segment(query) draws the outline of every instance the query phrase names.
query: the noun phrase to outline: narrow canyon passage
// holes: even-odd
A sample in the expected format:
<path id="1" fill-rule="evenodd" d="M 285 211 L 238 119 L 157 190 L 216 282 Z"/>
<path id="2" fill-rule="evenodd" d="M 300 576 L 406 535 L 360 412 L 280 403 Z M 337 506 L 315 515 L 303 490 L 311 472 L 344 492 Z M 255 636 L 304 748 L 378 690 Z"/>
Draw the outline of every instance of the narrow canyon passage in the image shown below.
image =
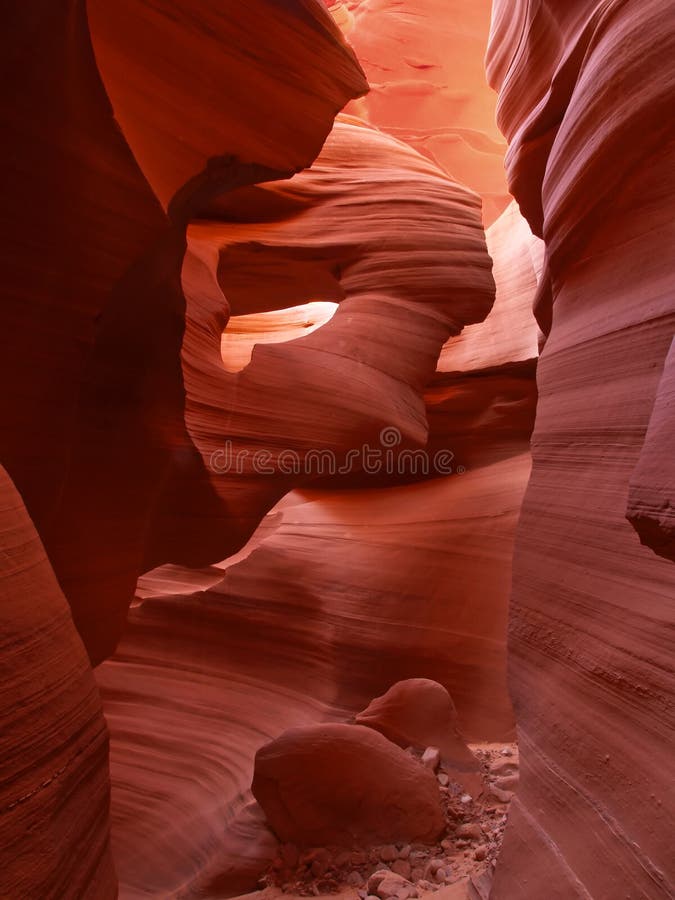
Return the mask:
<path id="1" fill-rule="evenodd" d="M 10 900 L 218 900 L 336 896 L 344 900 L 658 900 L 675 896 L 674 704 L 675 500 L 673 209 L 675 205 L 675 10 L 664 0 L 540 0 L 249 0 L 243 5 L 214 0 L 39 0 L 6 12 L 3 102 L 2 426 L 0 436 L 0 673 L 0 898 Z"/>

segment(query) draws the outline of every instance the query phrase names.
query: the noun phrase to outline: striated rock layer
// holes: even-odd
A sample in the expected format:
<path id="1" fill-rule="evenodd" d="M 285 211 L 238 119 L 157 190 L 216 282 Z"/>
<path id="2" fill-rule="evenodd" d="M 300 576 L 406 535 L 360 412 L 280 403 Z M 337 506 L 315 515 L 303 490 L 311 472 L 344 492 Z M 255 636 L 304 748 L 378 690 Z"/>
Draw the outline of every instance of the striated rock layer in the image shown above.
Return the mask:
<path id="1" fill-rule="evenodd" d="M 98 692 L 84 648 L 74 626 L 70 612 L 23 502 L 4 469 L 0 469 L 0 715 L 3 729 L 0 733 L 0 893 L 3 898 L 41 898 L 55 900 L 66 897 L 88 897 L 113 900 L 117 895 L 117 883 L 110 850 L 109 821 L 108 735 Z"/>
<path id="2" fill-rule="evenodd" d="M 384 428 L 395 430 L 404 446 L 422 446 L 428 436 L 423 393 L 444 342 L 467 324 L 483 320 L 493 303 L 494 285 L 481 224 L 479 199 L 406 145 L 349 116 L 339 118 L 314 166 L 293 179 L 233 191 L 210 205 L 210 217 L 192 225 L 183 277 L 187 299 L 187 320 L 182 352 L 188 430 L 227 517 L 211 521 L 210 543 L 188 538 L 184 524 L 173 559 L 194 565 L 213 561 L 214 540 L 234 554 L 246 542 L 267 510 L 289 490 L 344 466 L 351 451 L 357 453 L 348 468 L 361 470 L 358 449 L 366 443 L 376 446 Z M 286 343 L 258 343 L 243 371 L 222 361 L 223 334 L 230 312 L 242 317 L 313 300 L 339 302 L 338 310 L 322 326 Z M 181 520 L 185 522 L 194 501 L 186 475 Z"/>
<path id="3" fill-rule="evenodd" d="M 631 479 L 630 509 L 643 536 L 642 515 L 655 516 L 661 540 L 668 528 L 670 426 L 666 422 L 670 363 L 663 367 L 675 328 L 672 254 L 663 251 L 674 243 L 675 143 L 672 115 L 675 87 L 671 61 L 675 52 L 675 14 L 671 5 L 656 1 L 613 3 L 508 3 L 496 0 L 488 62 L 489 76 L 500 93 L 498 120 L 510 144 L 507 160 L 508 183 L 535 233 L 546 241 L 546 275 L 538 297 L 537 316 L 548 336 L 538 368 L 539 403 L 532 445 L 533 469 L 522 512 L 515 554 L 510 627 L 510 683 L 518 720 L 522 779 L 510 820 L 492 894 L 493 898 L 667 898 L 675 894 L 675 868 L 670 837 L 675 823 L 675 795 L 671 776 L 675 685 L 673 662 L 675 568 L 641 543 L 625 517 Z"/>
<path id="4" fill-rule="evenodd" d="M 157 3 L 146 0 L 120 0 L 112 5 L 104 0 L 86 0 L 96 59 L 116 118 L 142 170 L 160 201 L 174 216 L 187 209 L 194 213 L 218 191 L 231 188 L 233 170 L 250 168 L 274 177 L 300 170 L 312 162 L 320 150 L 334 118 L 348 100 L 368 90 L 353 53 L 345 45 L 336 26 L 318 0 L 250 0 L 245 4 L 222 4 L 207 0 L 181 0 Z M 241 183 L 263 180 L 259 177 L 246 177 Z"/>

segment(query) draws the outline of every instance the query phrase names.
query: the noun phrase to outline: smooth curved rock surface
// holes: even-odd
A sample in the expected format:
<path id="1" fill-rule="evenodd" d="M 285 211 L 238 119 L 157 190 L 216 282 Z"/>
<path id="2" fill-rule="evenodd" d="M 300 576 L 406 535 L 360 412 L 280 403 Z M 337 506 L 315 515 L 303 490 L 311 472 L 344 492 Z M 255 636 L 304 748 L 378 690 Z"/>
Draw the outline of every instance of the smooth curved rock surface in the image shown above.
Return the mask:
<path id="1" fill-rule="evenodd" d="M 134 382 L 134 351 L 104 315 L 114 286 L 124 279 L 122 298 L 134 308 L 135 338 L 142 342 L 144 308 L 152 315 L 155 334 L 169 338 L 154 303 L 160 282 L 165 315 L 171 316 L 175 300 L 170 277 L 178 271 L 185 240 L 175 237 L 116 124 L 93 57 L 83 1 L 58 4 L 45 2 L 8 9 L 4 32 L 10 45 L 2 55 L 3 127 L 0 168 L 3 174 L 2 261 L 2 315 L 0 359 L 4 384 L 13 386 L 0 397 L 0 456 L 22 495 L 73 610 L 75 622 L 94 659 L 113 646 L 121 625 L 119 613 L 109 607 L 106 576 L 115 581 L 112 568 L 125 567 L 144 514 L 140 493 L 133 504 L 121 494 L 120 467 L 128 482 L 145 477 L 144 460 L 136 451 L 138 430 L 131 421 L 136 404 L 124 410 L 128 449 L 115 448 L 119 460 L 101 477 L 111 451 L 97 457 L 120 424 L 119 404 L 130 399 L 129 382 Z M 125 526 L 103 550 L 110 535 L 99 511 L 106 509 L 116 519 L 120 506 L 124 506 Z M 97 398 L 103 408 L 91 409 L 83 395 L 83 385 L 88 382 L 90 399 L 104 376 L 109 381 Z M 130 371 L 106 371 L 111 342 L 115 350 L 115 363 L 127 358 Z M 173 368 L 165 371 L 164 395 L 174 395 Z M 127 571 L 127 588 L 132 592 L 137 571 Z M 149 451 L 153 464 L 161 470 L 162 454 Z M 93 416 L 83 424 L 80 402 Z M 96 571 L 92 583 L 88 581 L 90 567 Z"/>
<path id="2" fill-rule="evenodd" d="M 259 890 L 261 875 L 279 854 L 279 841 L 270 829 L 264 814 L 258 803 L 253 800 L 242 808 L 226 827 L 219 841 L 215 862 L 211 870 L 207 867 L 197 880 L 195 886 L 188 888 L 188 897 L 192 892 L 201 897 L 231 897 Z"/>
<path id="3" fill-rule="evenodd" d="M 290 489 L 313 480 L 320 472 L 305 462 L 309 454 L 329 455 L 338 465 L 367 442 L 376 446 L 383 428 L 396 429 L 404 446 L 423 446 L 428 433 L 422 391 L 434 371 L 440 349 L 450 335 L 487 316 L 494 298 L 494 284 L 480 219 L 480 199 L 406 145 L 351 117 L 340 117 L 313 167 L 291 179 L 233 192 L 212 204 L 211 219 L 192 225 L 183 277 L 188 304 L 182 355 L 186 394 L 186 424 L 225 510 L 217 537 L 229 541 L 232 554 L 246 542 L 267 510 Z M 313 300 L 340 302 L 336 314 L 309 335 L 281 344 L 257 344 L 248 366 L 238 373 L 227 372 L 222 361 L 222 335 L 230 315 L 250 315 Z M 204 565 L 204 546 L 195 543 L 182 549 L 184 563 Z M 360 469 L 358 457 L 349 464 Z"/>
<path id="4" fill-rule="evenodd" d="M 3 727 L 0 736 L 0 896 L 8 898 L 44 898 L 50 900 L 85 897 L 112 900 L 117 896 L 117 883 L 110 850 L 109 811 L 108 734 L 95 681 L 83 646 L 73 624 L 70 612 L 25 506 L 4 469 L 0 468 L 0 712 Z"/>
<path id="5" fill-rule="evenodd" d="M 198 895 L 210 885 L 234 894 L 252 860 L 245 858 L 244 845 L 261 847 L 261 834 L 246 815 L 255 751 L 288 727 L 316 722 L 332 714 L 330 688 L 307 695 L 308 671 L 301 659 L 284 669 L 271 651 L 252 653 L 235 620 L 236 613 L 206 594 L 148 600 L 130 611 L 128 628 L 117 654 L 95 670 L 111 735 L 112 846 L 123 898 L 170 896 L 179 891 Z M 264 854 L 258 874 L 265 868 Z"/>
<path id="6" fill-rule="evenodd" d="M 251 790 L 264 811 L 272 829 L 283 841 L 302 846 L 359 846 L 389 842 L 433 842 L 446 827 L 435 775 L 400 748 L 372 729 L 357 725 L 324 724 L 291 729 L 257 751 Z"/>
<path id="7" fill-rule="evenodd" d="M 428 747 L 435 747 L 440 751 L 441 757 L 450 767 L 470 771 L 478 771 L 478 762 L 467 746 L 459 731 L 457 713 L 448 691 L 440 684 L 429 679 L 416 678 L 397 682 L 382 695 L 372 700 L 366 709 L 356 715 L 354 723 L 376 730 L 389 740 L 404 748 L 412 746 L 423 750 Z"/>
<path id="8" fill-rule="evenodd" d="M 339 484 L 290 494 L 261 522 L 249 544 L 226 562 L 197 572 L 162 566 L 140 580 L 138 599 L 153 597 L 132 611 L 130 629 L 115 658 L 99 669 L 113 745 L 113 838 L 123 890 L 133 897 L 186 885 L 223 884 L 233 877 L 231 862 L 218 838 L 245 800 L 255 750 L 287 727 L 353 714 L 396 681 L 420 675 L 443 682 L 455 699 L 463 730 L 471 738 L 509 739 L 514 727 L 505 687 L 506 602 L 515 523 L 529 470 L 528 440 L 534 413 L 534 363 L 536 328 L 530 307 L 537 280 L 526 230 L 520 223 L 523 240 L 514 245 L 489 232 L 495 268 L 506 275 L 497 288 L 497 303 L 512 306 L 513 338 L 496 342 L 497 328 L 475 333 L 453 372 L 451 338 L 444 351 L 448 372 L 436 373 L 415 399 L 438 447 L 459 447 L 469 471 L 429 481 L 344 491 Z M 270 275 L 293 274 L 277 301 L 261 279 L 255 293 L 237 273 L 247 257 L 226 252 L 218 274 L 224 288 L 231 278 L 234 313 L 261 316 L 255 309 L 305 300 L 313 283 L 326 284 L 325 248 L 318 246 L 320 266 L 299 269 L 322 276 L 308 285 L 286 266 L 294 249 L 288 236 L 312 250 L 319 223 L 332 221 L 318 185 L 342 190 L 339 166 L 353 133 L 365 142 L 372 133 L 392 176 L 414 185 L 422 169 L 445 194 L 447 179 L 413 152 L 349 119 L 319 172 L 278 184 L 247 191 L 220 206 L 223 218 L 234 219 L 244 208 L 255 222 L 210 222 L 203 226 L 214 250 L 191 240 L 194 252 L 183 271 L 192 317 L 183 350 L 183 364 L 193 387 L 194 435 L 209 424 L 221 430 L 224 402 L 234 395 L 245 441 L 262 432 L 269 442 L 325 433 L 326 391 L 319 393 L 321 369 L 311 370 L 304 339 L 254 348 L 250 363 L 238 376 L 222 372 L 221 354 L 227 309 L 214 274 L 228 235 L 252 237 L 278 242 L 283 255 L 270 257 Z M 404 281 L 387 271 L 395 246 L 411 246 L 411 234 L 393 232 L 385 196 L 378 209 L 367 167 L 357 159 L 359 180 L 349 187 L 355 215 L 371 206 L 386 227 L 387 241 L 341 276 L 351 292 L 360 288 L 359 270 L 398 297 L 409 291 L 410 323 L 422 320 L 423 298 L 441 296 L 443 280 L 455 278 L 453 255 L 428 283 L 418 279 L 413 252 Z M 343 397 L 330 442 L 342 434 L 363 441 L 363 423 L 384 415 L 362 390 Z M 418 331 L 399 337 L 399 360 L 375 359 L 383 367 L 418 358 Z M 348 323 L 365 342 L 375 326 L 387 335 L 389 301 L 375 320 Z M 296 180 L 308 222 L 289 220 L 285 197 Z M 304 393 L 288 418 L 288 394 L 294 372 L 303 372 Z M 241 482 L 228 476 L 230 510 L 245 508 Z M 420 267 L 426 266 L 420 212 L 412 203 Z M 344 253 L 344 236 L 355 239 L 348 219 L 337 219 L 335 244 Z M 483 283 L 482 269 L 463 271 L 470 291 Z M 212 715 L 204 717 L 192 698 L 206 692 Z M 308 338 L 323 338 L 345 306 L 344 299 L 334 317 Z M 260 475 L 248 481 L 251 493 L 269 491 Z M 186 734 L 198 735 L 204 753 L 192 754 Z M 205 802 L 199 784 L 212 784 L 211 800 Z M 452 314 L 452 298 L 443 298 L 444 317 Z M 489 369 L 481 370 L 481 354 L 489 355 Z M 465 233 L 482 242 L 472 223 Z M 286 360 L 294 360 L 295 368 L 286 376 Z M 445 325 L 437 330 L 436 356 Z M 358 483 L 354 472 L 341 485 Z M 329 206 L 340 199 L 327 192 Z M 171 598 L 171 584 L 183 594 Z"/>
<path id="9" fill-rule="evenodd" d="M 507 161 L 509 184 L 532 229 L 546 241 L 545 289 L 539 293 L 537 315 L 548 335 L 538 368 L 539 401 L 533 440 L 533 470 L 522 511 L 515 554 L 510 629 L 510 682 L 518 724 L 522 774 L 492 892 L 494 900 L 539 897 L 671 897 L 675 891 L 675 872 L 669 837 L 674 825 L 675 799 L 668 761 L 673 751 L 675 678 L 672 655 L 675 569 L 642 545 L 625 517 L 630 480 L 642 453 L 649 453 L 648 425 L 675 327 L 672 257 L 660 249 L 672 245 L 675 156 L 672 109 L 675 89 L 672 67 L 663 65 L 675 53 L 675 14 L 665 3 L 508 3 L 497 0 L 487 65 L 492 82 L 499 91 L 498 120 L 510 143 Z"/>
<path id="10" fill-rule="evenodd" d="M 211 204 L 211 215 L 224 219 L 193 227 L 181 276 L 190 307 L 182 355 L 191 433 L 208 459 L 208 442 L 242 433 L 242 440 L 312 447 L 319 426 L 328 447 L 339 449 L 393 421 L 419 441 L 427 433 L 422 387 L 448 334 L 484 316 L 492 303 L 493 284 L 481 226 L 478 200 L 413 151 L 369 127 L 347 120 L 336 129 L 317 167 L 305 175 Z M 259 743 L 291 725 L 337 713 L 342 674 L 334 670 L 335 650 L 329 653 L 328 666 L 310 650 L 308 660 L 295 666 L 271 653 L 269 663 L 260 668 L 260 633 L 248 636 L 246 617 L 259 615 L 247 599 L 224 606 L 218 595 L 205 595 L 203 621 L 190 598 L 147 602 L 133 611 L 129 633 L 115 659 L 98 669 L 113 737 L 113 840 L 120 879 L 129 897 L 201 885 L 229 871 L 227 853 L 219 839 L 246 798 L 246 772 Z M 204 566 L 229 550 L 236 552 L 274 499 L 298 481 L 296 476 L 277 479 L 271 488 L 261 476 L 211 481 L 224 502 L 205 517 L 204 494 L 195 493 L 199 468 L 173 452 L 177 477 L 170 476 L 152 521 L 144 564 L 157 566 L 167 555 Z M 326 285 L 343 302 L 330 323 L 289 346 L 257 347 L 241 378 L 226 374 L 221 361 L 222 333 L 231 309 L 240 314 L 312 298 L 313 284 Z M 481 687 L 487 707 L 503 704 L 490 726 L 507 732 L 513 726 L 503 690 L 503 664 L 497 640 L 493 672 Z M 263 236 L 269 247 L 270 279 L 250 288 L 249 244 Z M 338 381 L 342 394 L 332 432 L 316 419 L 310 399 L 334 396 Z M 370 675 L 348 689 L 355 712 L 372 693 Z M 293 647 L 295 629 L 280 606 L 280 626 Z M 146 579 L 153 596 L 163 593 L 160 569 Z M 305 383 L 309 392 L 289 408 L 290 387 Z M 354 234 L 353 221 L 368 212 L 371 232 Z M 310 358 L 321 353 L 329 365 L 322 385 L 320 362 L 312 371 Z M 184 578 L 209 585 L 213 572 L 208 568 Z M 297 638 L 303 653 L 316 632 L 301 628 Z M 209 717 L 193 704 L 196 695 L 209 696 Z M 365 385 L 361 373 L 372 369 L 378 393 Z M 280 575 L 275 555 L 268 583 L 273 590 Z M 396 359 L 387 350 L 391 339 L 405 342 Z M 376 674 L 376 691 L 390 683 L 384 668 Z M 516 501 L 496 518 L 514 522 Z M 317 233 L 333 227 L 332 242 L 317 242 Z M 271 290 L 288 270 L 287 292 Z M 420 640 L 414 653 L 429 661 L 431 654 Z M 259 706 L 255 724 L 248 722 L 252 697 Z M 521 485 L 529 463 L 524 458 L 517 465 Z M 349 393 L 342 374 L 354 369 Z M 345 161 L 351 162 L 351 180 L 344 180 Z M 297 194 L 289 214 L 284 197 Z M 254 222 L 236 222 L 244 209 Z M 500 540 L 490 553 L 506 554 Z M 344 324 L 326 335 L 339 315 Z M 344 272 L 333 267 L 344 254 Z M 407 616 L 401 606 L 398 614 L 403 628 Z M 371 343 L 379 328 L 382 346 Z M 293 269 L 298 247 L 301 266 Z M 371 285 L 383 293 L 369 297 Z M 278 383 L 283 365 L 287 381 Z M 313 689 L 308 696 L 308 666 Z M 247 515 L 239 529 L 240 509 Z"/>
<path id="11" fill-rule="evenodd" d="M 281 4 L 272 0 L 248 0 L 247 4 L 217 3 L 212 0 L 175 0 L 171 3 L 154 3 L 147 0 L 87 0 L 87 9 L 96 57 L 116 118 L 140 166 L 165 209 L 192 208 L 231 185 L 231 163 L 267 170 L 268 177 L 281 177 L 312 164 L 335 117 L 348 100 L 367 91 L 367 84 L 352 52 L 345 45 L 337 28 L 318 0 L 296 0 Z"/>
<path id="12" fill-rule="evenodd" d="M 487 84 L 483 62 L 490 22 L 490 0 L 400 0 L 392 4 L 377 0 L 347 0 L 327 4 L 346 38 L 353 47 L 370 83 L 370 93 L 349 105 L 348 110 L 414 147 L 451 175 L 478 193 L 483 199 L 483 216 L 486 227 L 494 221 L 510 202 L 504 176 L 503 161 L 506 148 L 494 120 L 495 98 Z"/>
<path id="13" fill-rule="evenodd" d="M 524 364 L 538 359 L 541 337 L 534 318 L 532 309 L 544 272 L 544 242 L 533 235 L 517 204 L 513 200 L 506 209 L 486 231 L 487 250 L 493 261 L 493 272 L 496 288 L 495 302 L 484 322 L 467 326 L 460 335 L 451 338 L 444 346 L 437 364 L 437 372 L 468 373 L 483 370 L 496 370 L 500 367 L 511 367 L 517 363 Z"/>

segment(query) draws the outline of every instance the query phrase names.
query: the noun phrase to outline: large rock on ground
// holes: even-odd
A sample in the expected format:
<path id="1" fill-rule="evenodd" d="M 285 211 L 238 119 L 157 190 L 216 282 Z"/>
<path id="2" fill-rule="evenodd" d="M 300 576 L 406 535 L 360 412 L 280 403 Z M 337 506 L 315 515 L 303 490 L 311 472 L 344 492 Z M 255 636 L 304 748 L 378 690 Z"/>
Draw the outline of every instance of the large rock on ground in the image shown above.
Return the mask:
<path id="1" fill-rule="evenodd" d="M 377 843 L 400 840 L 434 841 L 444 828 L 438 785 L 432 773 L 378 733 L 359 725 L 325 724 L 291 729 L 257 751 L 252 791 L 265 812 L 272 828 L 281 839 L 301 845 L 352 845 L 366 841 Z"/>

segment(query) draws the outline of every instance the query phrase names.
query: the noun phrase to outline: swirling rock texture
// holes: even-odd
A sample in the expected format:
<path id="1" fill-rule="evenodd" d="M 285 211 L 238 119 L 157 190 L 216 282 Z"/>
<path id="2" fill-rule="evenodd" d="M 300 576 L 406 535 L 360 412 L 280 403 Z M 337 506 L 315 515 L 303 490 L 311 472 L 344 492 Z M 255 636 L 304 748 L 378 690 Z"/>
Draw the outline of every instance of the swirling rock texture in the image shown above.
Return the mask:
<path id="1" fill-rule="evenodd" d="M 179 356 L 184 326 L 184 300 L 180 280 L 187 220 L 212 193 L 265 177 L 286 176 L 313 160 L 341 105 L 367 88 L 362 74 L 327 12 L 317 3 L 288 3 L 282 14 L 274 0 L 226 10 L 210 2 L 102 4 L 71 1 L 60 5 L 42 3 L 30 13 L 18 6 L 8 14 L 5 30 L 2 171 L 4 176 L 2 359 L 4 381 L 16 386 L 2 397 L 3 458 L 37 525 L 93 662 L 114 649 L 139 572 L 148 567 L 145 559 L 169 562 L 175 486 L 175 473 L 191 467 L 207 519 L 219 509 L 183 423 L 184 392 Z M 255 93 L 259 102 L 243 107 L 246 90 Z M 25 63 L 30 74 L 18 80 L 13 73 Z M 268 27 L 259 35 L 254 22 L 267 17 Z M 34 209 L 40 209 L 40 228 L 33 227 Z M 166 217 L 148 182 L 170 214 Z M 227 545 L 215 559 L 228 555 Z"/>
<path id="2" fill-rule="evenodd" d="M 644 542 L 665 552 L 672 523 L 672 454 L 671 361 L 666 361 L 675 325 L 672 255 L 661 250 L 672 245 L 675 178 L 674 79 L 675 17 L 672 6 L 661 2 L 506 3 L 496 0 L 488 61 L 489 76 L 500 94 L 498 120 L 510 144 L 507 159 L 509 185 L 533 230 L 546 241 L 546 273 L 537 302 L 538 319 L 548 335 L 538 370 L 539 403 L 533 441 L 533 470 L 524 504 L 516 546 L 510 629 L 510 681 L 518 722 L 522 776 L 492 894 L 493 898 L 663 898 L 675 895 L 675 872 L 670 835 L 673 831 L 673 607 L 675 568 L 642 544 L 626 519 L 626 508 Z"/>
<path id="3" fill-rule="evenodd" d="M 486 314 L 491 302 L 491 279 L 476 199 L 412 149 L 350 118 L 340 119 L 313 169 L 292 179 L 232 193 L 212 205 L 211 219 L 190 227 L 191 269 L 183 271 L 189 310 L 183 348 L 188 428 L 206 463 L 230 441 L 233 450 L 245 452 L 242 471 L 219 471 L 214 461 L 211 482 L 231 506 L 233 535 L 240 509 L 243 526 L 232 547 L 239 545 L 271 502 L 303 476 L 281 468 L 284 448 L 301 456 L 316 445 L 342 456 L 351 443 L 376 442 L 382 425 L 395 425 L 402 440 L 418 444 L 426 439 L 427 404 L 435 404 L 438 446 L 444 444 L 442 405 L 462 411 L 468 472 L 458 478 L 389 477 L 366 489 L 363 471 L 285 497 L 255 532 L 247 548 L 224 563 L 198 572 L 162 567 L 143 579 L 120 652 L 97 670 L 112 734 L 113 842 L 120 878 L 127 896 L 232 888 L 242 844 L 238 813 L 248 801 L 255 751 L 286 728 L 354 714 L 401 677 L 427 676 L 450 687 L 467 737 L 509 737 L 514 725 L 505 690 L 504 655 L 509 562 L 517 512 L 529 469 L 527 444 L 534 408 L 533 368 L 537 334 L 529 308 L 536 282 L 530 237 L 509 247 L 494 230 L 489 236 L 504 284 L 498 287 L 497 306 L 510 305 L 522 325 L 514 330 L 514 343 L 495 341 L 491 331 L 451 339 L 463 348 L 457 372 L 433 374 L 447 334 Z M 288 343 L 256 344 L 248 364 L 221 365 L 227 350 L 227 312 L 215 271 L 237 317 L 272 315 L 276 285 L 287 304 L 330 295 L 340 307 L 319 330 Z M 491 354 L 485 373 L 471 359 L 482 341 Z M 267 449 L 266 474 L 254 471 L 252 450 Z M 482 424 L 482 451 L 470 439 L 472 423 Z M 521 411 L 514 428 L 505 420 L 507 407 Z M 473 372 L 465 394 L 460 391 L 462 368 Z M 430 260 L 429 245 L 442 253 Z"/>
<path id="4" fill-rule="evenodd" d="M 392 2 L 377 0 L 341 0 L 327 4 L 336 21 L 355 50 L 372 88 L 366 96 L 350 104 L 349 110 L 409 144 L 482 197 L 484 223 L 489 226 L 511 201 L 506 187 L 503 163 L 506 147 L 495 122 L 495 96 L 487 85 L 483 62 L 489 28 L 491 3 L 487 0 L 399 0 Z"/>
<path id="5" fill-rule="evenodd" d="M 117 872 L 124 898 L 229 896 L 253 887 L 278 846 L 250 792 L 255 754 L 289 729 L 330 734 L 400 680 L 434 679 L 452 698 L 462 739 L 508 740 L 515 730 L 506 685 L 506 632 L 513 559 L 509 671 L 518 722 L 522 776 L 492 897 L 659 898 L 675 894 L 672 854 L 673 622 L 673 377 L 672 214 L 675 144 L 672 123 L 675 20 L 663 0 L 495 2 L 488 65 L 505 139 L 511 204 L 500 175 L 502 150 L 479 60 L 487 29 L 488 4 L 358 0 L 329 5 L 355 56 L 325 8 L 315 0 L 44 2 L 6 10 L 3 94 L 2 354 L 1 451 L 10 479 L 2 481 L 3 708 L 0 890 L 10 897 L 115 897 Z M 532 471 L 513 556 L 516 525 L 529 473 L 538 347 L 543 345 Z M 97 672 L 111 734 L 111 831 L 109 847 L 107 735 L 87 653 Z M 385 450 L 386 467 L 371 471 L 361 448 Z"/>
<path id="6" fill-rule="evenodd" d="M 494 286 L 479 216 L 479 200 L 406 145 L 350 117 L 339 119 L 314 166 L 292 180 L 232 192 L 213 206 L 214 219 L 193 225 L 189 231 L 190 267 L 183 272 L 188 300 L 183 356 L 186 391 L 186 422 L 192 439 L 212 474 L 211 483 L 230 513 L 225 524 L 233 553 L 247 540 L 266 511 L 291 488 L 304 481 L 307 453 L 332 454 L 343 463 L 348 452 L 368 441 L 374 443 L 384 427 L 396 429 L 405 444 L 422 445 L 428 437 L 422 390 L 432 375 L 443 342 L 466 324 L 482 320 L 492 305 Z M 257 345 L 249 366 L 234 376 L 223 370 L 221 333 L 230 310 L 239 315 L 261 312 L 285 301 L 294 306 L 313 297 L 340 302 L 338 310 L 324 326 L 292 343 Z M 217 283 L 207 281 L 214 269 L 227 292 L 227 304 Z M 389 352 L 394 341 L 401 352 Z"/>

